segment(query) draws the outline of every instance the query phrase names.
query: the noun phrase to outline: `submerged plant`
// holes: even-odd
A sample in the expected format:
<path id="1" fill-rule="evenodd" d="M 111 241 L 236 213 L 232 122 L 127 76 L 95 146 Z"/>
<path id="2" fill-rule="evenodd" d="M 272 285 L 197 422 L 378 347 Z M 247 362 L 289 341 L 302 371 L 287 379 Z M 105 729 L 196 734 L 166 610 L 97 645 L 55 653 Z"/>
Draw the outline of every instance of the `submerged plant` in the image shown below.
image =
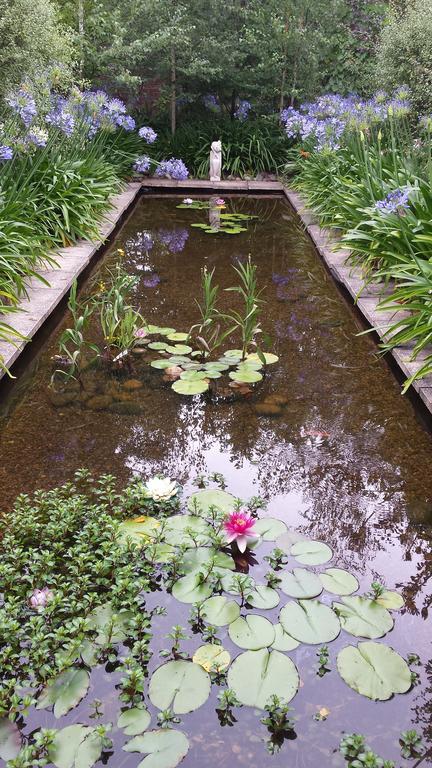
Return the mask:
<path id="1" fill-rule="evenodd" d="M 181 719 L 173 713 L 171 709 L 168 708 L 158 713 L 157 718 L 157 722 L 159 727 L 164 729 L 171 728 L 173 724 L 181 724 Z"/>
<path id="2" fill-rule="evenodd" d="M 285 552 L 281 548 L 275 547 L 269 555 L 263 557 L 268 562 L 272 569 L 279 570 L 288 562 L 288 558 Z"/>
<path id="3" fill-rule="evenodd" d="M 401 755 L 405 758 L 417 757 L 423 752 L 423 744 L 421 736 L 416 730 L 412 729 L 412 730 L 403 731 L 400 735 L 399 741 L 401 746 Z"/>
<path id="4" fill-rule="evenodd" d="M 180 643 L 184 640 L 189 639 L 189 636 L 184 633 L 184 628 L 179 625 L 173 625 L 171 632 L 166 635 L 167 638 L 172 640 L 171 650 L 162 649 L 158 654 L 163 657 L 170 657 L 170 656 L 174 659 L 187 658 L 187 653 L 180 651 Z"/>
<path id="5" fill-rule="evenodd" d="M 218 693 L 218 699 L 219 704 L 216 710 L 219 721 L 222 726 L 226 725 L 233 726 L 237 721 L 233 713 L 233 708 L 243 706 L 232 689 L 228 688 Z"/>
<path id="6" fill-rule="evenodd" d="M 329 655 L 328 646 L 324 645 L 325 646 L 321 646 L 317 652 L 319 667 L 317 673 L 319 677 L 323 677 L 326 673 L 330 672 L 330 668 L 328 667 L 329 661 Z"/>
<path id="7" fill-rule="evenodd" d="M 85 337 L 93 312 L 93 307 L 89 302 L 83 305 L 79 303 L 77 295 L 77 280 L 72 283 L 68 301 L 68 309 L 72 316 L 73 324 L 61 333 L 59 341 L 59 355 L 53 358 L 55 362 L 60 363 L 65 367 L 55 369 L 51 381 L 51 386 L 53 386 L 57 373 L 68 379 L 76 379 L 82 388 L 82 367 L 86 361 L 84 355 L 86 350 L 93 352 L 93 361 L 99 354 L 99 349 L 96 344 L 88 342 Z"/>

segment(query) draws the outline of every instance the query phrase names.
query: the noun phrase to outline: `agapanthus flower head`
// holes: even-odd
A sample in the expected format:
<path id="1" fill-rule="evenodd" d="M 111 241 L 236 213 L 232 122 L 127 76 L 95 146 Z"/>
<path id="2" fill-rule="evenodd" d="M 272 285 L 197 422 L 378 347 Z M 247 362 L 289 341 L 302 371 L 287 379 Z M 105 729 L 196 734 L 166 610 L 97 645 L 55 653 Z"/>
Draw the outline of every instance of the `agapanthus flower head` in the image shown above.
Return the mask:
<path id="1" fill-rule="evenodd" d="M 70 103 L 62 97 L 53 98 L 53 106 L 50 112 L 46 115 L 45 120 L 47 124 L 58 129 L 67 136 L 71 136 L 73 134 L 75 127 L 75 118 L 72 112 Z"/>
<path id="2" fill-rule="evenodd" d="M 53 599 L 54 595 L 52 591 L 49 588 L 45 587 L 41 589 L 35 589 L 29 599 L 29 603 L 32 608 L 39 611 L 45 607 L 49 601 Z"/>
<path id="3" fill-rule="evenodd" d="M 13 157 L 13 150 L 10 146 L 4 145 L 0 145 L 0 161 L 8 161 L 12 159 Z"/>
<path id="4" fill-rule="evenodd" d="M 409 199 L 410 189 L 405 187 L 406 188 L 399 188 L 389 192 L 385 198 L 376 202 L 375 207 L 377 210 L 384 214 L 396 213 L 403 216 L 404 211 L 408 210 L 409 206 Z"/>
<path id="5" fill-rule="evenodd" d="M 247 100 L 241 100 L 238 105 L 234 113 L 234 118 L 242 121 L 246 121 L 248 117 L 250 111 L 252 107 L 251 103 Z"/>
<path id="6" fill-rule="evenodd" d="M 41 148 L 45 147 L 48 141 L 48 132 L 42 129 L 38 128 L 32 128 L 27 134 L 25 139 L 26 143 L 35 146 L 33 147 Z"/>
<path id="7" fill-rule="evenodd" d="M 162 478 L 157 476 L 147 481 L 145 488 L 148 497 L 157 502 L 169 501 L 172 497 L 176 495 L 178 490 L 176 482 L 167 478 Z"/>
<path id="8" fill-rule="evenodd" d="M 139 173 L 143 174 L 148 172 L 150 167 L 151 161 L 148 156 L 139 156 L 135 161 L 133 165 L 134 170 Z"/>
<path id="9" fill-rule="evenodd" d="M 223 524 L 227 544 L 235 542 L 240 552 L 244 552 L 244 550 L 260 537 L 255 528 L 256 520 L 246 512 L 242 511 L 233 511 L 228 515 Z"/>
<path id="10" fill-rule="evenodd" d="M 135 130 L 136 126 L 136 122 L 132 116 L 128 115 L 119 115 L 116 119 L 116 125 L 122 128 L 128 132 Z"/>
<path id="11" fill-rule="evenodd" d="M 202 98 L 205 108 L 210 110 L 214 112 L 220 112 L 220 106 L 218 98 L 212 94 L 205 94 Z"/>
<path id="12" fill-rule="evenodd" d="M 147 144 L 151 144 L 155 142 L 157 138 L 157 134 L 151 127 L 145 126 L 140 128 L 138 134 Z"/>
<path id="13" fill-rule="evenodd" d="M 173 157 L 169 159 L 161 161 L 155 171 L 155 176 L 160 177 L 165 177 L 180 181 L 187 179 L 189 175 L 188 169 L 182 160 Z"/>
<path id="14" fill-rule="evenodd" d="M 7 103 L 11 108 L 22 120 L 25 126 L 29 127 L 37 114 L 37 110 L 35 101 L 29 91 L 24 88 L 22 88 L 5 99 Z"/>

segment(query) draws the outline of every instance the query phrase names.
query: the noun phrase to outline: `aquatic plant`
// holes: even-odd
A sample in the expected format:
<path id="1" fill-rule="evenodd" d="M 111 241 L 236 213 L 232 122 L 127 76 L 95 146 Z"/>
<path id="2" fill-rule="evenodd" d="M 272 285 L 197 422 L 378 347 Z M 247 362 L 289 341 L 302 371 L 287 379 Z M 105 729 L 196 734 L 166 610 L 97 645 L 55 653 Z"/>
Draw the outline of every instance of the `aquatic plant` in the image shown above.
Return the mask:
<path id="1" fill-rule="evenodd" d="M 176 482 L 167 478 L 165 478 L 158 476 L 149 479 L 145 485 L 145 490 L 149 498 L 156 502 L 166 502 L 178 493 L 178 487 Z"/>
<path id="2" fill-rule="evenodd" d="M 244 552 L 249 545 L 255 542 L 259 538 L 255 528 L 256 520 L 243 511 L 234 511 L 226 518 L 223 524 L 226 540 L 230 544 L 235 543 L 240 552 Z"/>
<path id="3" fill-rule="evenodd" d="M 245 360 L 251 348 L 257 349 L 256 336 L 261 333 L 261 329 L 259 319 L 264 301 L 261 297 L 262 289 L 258 289 L 257 277 L 256 275 L 257 267 L 251 261 L 250 256 L 245 265 L 239 263 L 234 269 L 240 279 L 240 285 L 226 289 L 227 291 L 238 293 L 243 302 L 244 308 L 242 314 L 232 310 L 225 315 L 230 322 L 240 331 L 241 337 L 241 359 Z M 257 353 L 262 362 L 266 362 L 259 349 Z"/>
<path id="4" fill-rule="evenodd" d="M 412 729 L 412 730 L 403 731 L 400 735 L 401 755 L 405 758 L 410 758 L 419 756 L 423 751 L 423 744 L 421 736 L 416 730 Z"/>

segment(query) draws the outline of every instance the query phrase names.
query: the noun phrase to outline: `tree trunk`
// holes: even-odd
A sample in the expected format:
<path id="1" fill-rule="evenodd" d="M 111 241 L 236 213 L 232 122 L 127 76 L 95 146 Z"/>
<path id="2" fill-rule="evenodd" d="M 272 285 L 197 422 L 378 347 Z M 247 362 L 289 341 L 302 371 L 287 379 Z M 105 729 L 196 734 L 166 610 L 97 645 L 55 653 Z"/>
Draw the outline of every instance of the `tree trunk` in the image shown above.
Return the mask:
<path id="1" fill-rule="evenodd" d="M 171 132 L 174 136 L 176 129 L 176 55 L 174 45 L 171 48 L 171 80 L 170 78 L 171 86 Z"/>
<path id="2" fill-rule="evenodd" d="M 78 0 L 78 30 L 80 41 L 80 73 L 82 74 L 84 66 L 84 0 Z"/>
<path id="3" fill-rule="evenodd" d="M 286 17 L 285 22 L 285 36 L 283 50 L 283 66 L 281 79 L 280 92 L 280 100 L 279 109 L 280 113 L 283 110 L 284 106 L 285 91 L 287 71 L 287 63 L 288 41 L 288 20 Z"/>

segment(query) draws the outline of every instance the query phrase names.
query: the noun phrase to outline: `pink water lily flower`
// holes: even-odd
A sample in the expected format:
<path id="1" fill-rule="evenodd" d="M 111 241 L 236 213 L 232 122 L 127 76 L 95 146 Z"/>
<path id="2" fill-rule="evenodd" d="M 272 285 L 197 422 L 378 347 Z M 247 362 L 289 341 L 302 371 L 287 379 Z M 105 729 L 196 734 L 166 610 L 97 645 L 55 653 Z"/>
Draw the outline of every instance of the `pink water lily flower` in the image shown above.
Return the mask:
<path id="1" fill-rule="evenodd" d="M 224 206 L 225 206 L 225 200 L 221 198 L 219 198 L 215 201 L 215 205 L 219 207 Z"/>
<path id="2" fill-rule="evenodd" d="M 240 552 L 244 552 L 247 546 L 260 537 L 255 528 L 256 520 L 245 512 L 239 511 L 232 511 L 224 522 L 225 535 L 227 543 L 235 542 Z"/>
<path id="3" fill-rule="evenodd" d="M 39 611 L 40 609 L 45 607 L 49 601 L 53 599 L 54 596 L 53 592 L 46 587 L 42 589 L 35 589 L 32 594 L 29 600 L 29 603 L 32 608 Z"/>

